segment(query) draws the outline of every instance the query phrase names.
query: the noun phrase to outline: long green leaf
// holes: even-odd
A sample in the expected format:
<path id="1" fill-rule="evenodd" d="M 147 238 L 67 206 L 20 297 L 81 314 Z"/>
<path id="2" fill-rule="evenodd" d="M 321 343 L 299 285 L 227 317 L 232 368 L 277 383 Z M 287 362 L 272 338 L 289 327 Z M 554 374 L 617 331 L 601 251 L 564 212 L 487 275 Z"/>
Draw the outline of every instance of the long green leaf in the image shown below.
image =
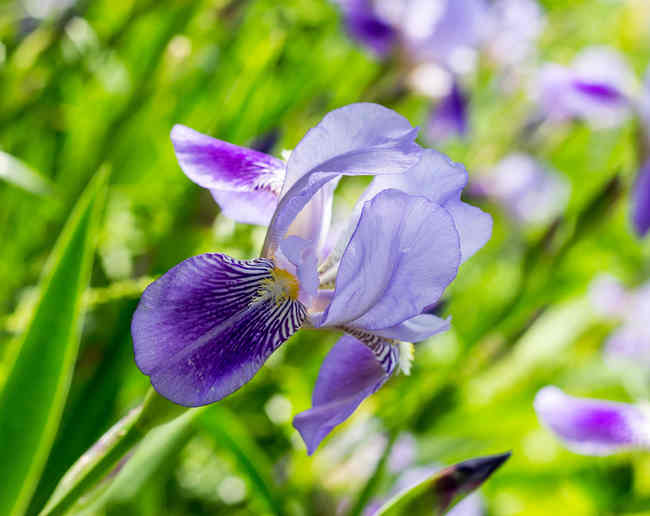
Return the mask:
<path id="1" fill-rule="evenodd" d="M 30 323 L 23 335 L 15 358 L 0 394 L 0 443 L 2 450 L 0 465 L 0 514 L 11 516 L 24 514 L 45 464 L 59 425 L 74 368 L 80 337 L 82 296 L 89 282 L 98 224 L 105 198 L 107 170 L 102 170 L 91 183 L 77 203 L 64 228 L 50 257 L 40 288 L 40 296 Z"/>

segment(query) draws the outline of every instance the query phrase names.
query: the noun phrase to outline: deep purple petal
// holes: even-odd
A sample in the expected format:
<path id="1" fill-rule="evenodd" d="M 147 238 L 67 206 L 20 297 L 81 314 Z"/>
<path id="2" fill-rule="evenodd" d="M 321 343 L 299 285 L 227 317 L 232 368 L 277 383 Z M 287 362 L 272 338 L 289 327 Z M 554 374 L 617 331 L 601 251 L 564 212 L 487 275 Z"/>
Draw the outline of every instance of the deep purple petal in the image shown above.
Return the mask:
<path id="1" fill-rule="evenodd" d="M 343 325 L 371 330 L 389 328 L 421 313 L 425 307 L 435 303 L 455 276 L 460 262 L 460 246 L 458 234 L 451 215 L 445 209 L 423 197 L 412 196 L 400 191 L 391 189 L 382 191 L 364 206 L 358 225 L 342 257 L 337 276 L 334 298 L 318 325 L 339 326 Z"/>
<path id="2" fill-rule="evenodd" d="M 540 420 L 565 442 L 566 446 L 574 452 L 587 455 L 605 455 L 631 448 L 648 448 L 650 444 L 650 421 L 647 414 L 635 405 L 568 396 L 556 387 L 548 386 L 538 392 L 533 405 Z"/>
<path id="3" fill-rule="evenodd" d="M 240 222 L 264 225 L 268 224 L 276 204 L 284 177 L 285 171 L 284 163 L 273 156 L 218 140 L 181 125 L 175 125 L 171 133 L 171 137 L 179 164 L 186 175 L 198 185 L 211 190 L 215 199 L 220 205 L 225 215 Z"/>
<path id="4" fill-rule="evenodd" d="M 638 235 L 642 237 L 646 235 L 650 229 L 650 160 L 648 160 L 639 172 L 635 187 L 634 186 L 633 215 L 632 216 L 634 227 Z"/>
<path id="5" fill-rule="evenodd" d="M 213 189 L 211 192 L 215 200 L 219 205 L 223 214 L 227 217 L 239 223 L 252 224 L 263 226 L 268 226 L 277 205 L 277 194 L 265 190 L 243 191 L 217 190 Z"/>
<path id="6" fill-rule="evenodd" d="M 134 315 L 131 328 L 136 362 L 141 371 L 151 377 L 152 384 L 159 393 L 174 402 L 186 406 L 206 405 L 225 397 L 249 381 L 274 350 L 300 327 L 305 317 L 304 307 L 289 296 L 274 294 L 268 287 L 274 283 L 274 264 L 266 259 L 240 261 L 221 254 L 204 254 L 183 261 L 149 286 L 145 291 Z"/>
<path id="7" fill-rule="evenodd" d="M 364 399 L 377 390 L 391 376 L 382 367 L 373 352 L 365 345 L 353 337 L 345 334 L 335 345 L 328 354 L 322 364 L 312 397 L 312 408 L 299 414 L 294 418 L 293 425 L 300 433 L 307 447 L 308 453 L 312 454 L 333 428 L 347 419 Z"/>
<path id="8" fill-rule="evenodd" d="M 465 203 L 460 200 L 461 192 L 467 182 L 467 172 L 462 164 L 453 162 L 443 154 L 431 149 L 425 149 L 418 164 L 410 169 L 404 174 L 379 176 L 373 179 L 371 184 L 363 195 L 362 200 L 369 200 L 382 190 L 392 188 L 400 190 L 411 195 L 417 195 L 424 196 L 429 200 L 442 206 L 450 212 L 460 237 L 462 261 L 466 260 L 470 257 L 488 241 L 491 235 L 492 221 L 491 216 Z"/>
<path id="9" fill-rule="evenodd" d="M 462 92 L 457 82 L 455 80 L 450 91 L 430 112 L 427 128 L 427 138 L 433 142 L 441 142 L 453 138 L 460 138 L 465 136 L 467 132 L 468 122 L 468 116 L 467 109 L 468 101 L 466 97 Z"/>
<path id="10" fill-rule="evenodd" d="M 264 248 L 264 255 L 271 255 L 298 214 L 323 185 L 341 175 L 367 175 L 403 173 L 417 163 L 423 150 L 414 142 L 417 132 L 404 117 L 389 109 L 376 104 L 360 103 L 346 106 L 328 113 L 319 124 L 310 130 L 294 149 L 287 164 L 287 172 L 281 199 L 268 232 Z"/>
<path id="11" fill-rule="evenodd" d="M 448 330 L 450 326 L 450 320 L 441 318 L 431 314 L 421 314 L 392 327 L 373 331 L 374 334 L 386 338 L 406 342 L 419 342 L 437 334 Z"/>
<path id="12" fill-rule="evenodd" d="M 384 56 L 390 52 L 396 41 L 397 35 L 394 29 L 388 22 L 378 15 L 374 8 L 371 0 L 349 0 L 342 3 L 344 14 L 346 27 L 350 35 L 355 39 L 370 49 L 379 56 Z"/>

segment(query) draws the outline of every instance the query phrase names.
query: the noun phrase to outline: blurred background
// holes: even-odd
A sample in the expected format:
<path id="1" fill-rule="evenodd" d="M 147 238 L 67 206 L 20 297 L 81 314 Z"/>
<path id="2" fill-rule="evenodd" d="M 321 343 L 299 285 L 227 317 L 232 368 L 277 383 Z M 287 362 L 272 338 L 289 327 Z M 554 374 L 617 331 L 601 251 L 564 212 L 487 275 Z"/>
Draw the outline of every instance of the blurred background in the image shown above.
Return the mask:
<path id="1" fill-rule="evenodd" d="M 638 450 L 601 458 L 573 454 L 538 421 L 532 403 L 538 389 L 551 383 L 572 394 L 630 402 L 649 399 L 648 362 L 609 350 L 608 341 L 628 316 L 612 308 L 612 288 L 635 290 L 650 277 L 650 241 L 635 221 L 635 186 L 648 139 L 642 114 L 650 99 L 644 76 L 650 57 L 650 3 L 646 0 L 571 0 L 457 2 L 454 13 L 417 16 L 425 2 L 389 2 L 363 7 L 377 19 L 359 23 L 360 2 L 316 0 L 27 0 L 0 3 L 0 379 L 34 308 L 39 277 L 59 232 L 84 187 L 99 170 L 110 171 L 110 186 L 89 287 L 83 298 L 84 321 L 81 345 L 59 431 L 27 514 L 37 514 L 65 470 L 118 419 L 140 402 L 149 384 L 134 364 L 129 327 L 140 293 L 149 282 L 188 256 L 217 250 L 242 259 L 258 254 L 265 228 L 236 224 L 221 215 L 209 192 L 190 182 L 178 167 L 168 133 L 177 122 L 224 140 L 281 155 L 329 110 L 357 101 L 381 102 L 421 127 L 420 144 L 439 149 L 466 166 L 471 176 L 465 198 L 492 214 L 495 228 L 489 244 L 463 266 L 438 312 L 452 316 L 452 330 L 417 345 L 412 374 L 396 376 L 331 435 L 311 458 L 290 422 L 294 414 L 308 408 L 319 365 L 338 335 L 302 331 L 277 351 L 253 381 L 156 445 L 155 461 L 145 455 L 102 500 L 93 513 L 127 515 L 372 514 L 372 503 L 384 499 L 405 475 L 480 455 L 512 450 L 514 456 L 475 496 L 462 515 L 650 515 L 650 455 Z M 335 202 L 351 208 L 368 179 L 343 178 Z M 650 337 L 638 341 L 648 358 Z"/>

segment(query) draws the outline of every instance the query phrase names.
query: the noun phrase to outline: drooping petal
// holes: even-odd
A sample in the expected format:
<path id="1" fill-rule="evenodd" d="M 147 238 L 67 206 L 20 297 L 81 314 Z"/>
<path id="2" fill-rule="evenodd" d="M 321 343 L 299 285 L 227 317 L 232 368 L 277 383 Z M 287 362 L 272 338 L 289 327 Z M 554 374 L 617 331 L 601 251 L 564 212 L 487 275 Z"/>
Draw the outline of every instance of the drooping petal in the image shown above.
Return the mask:
<path id="1" fill-rule="evenodd" d="M 146 289 L 134 315 L 131 328 L 136 362 L 141 371 L 150 377 L 152 384 L 160 394 L 174 402 L 186 406 L 204 405 L 221 399 L 239 388 L 252 378 L 271 353 L 300 327 L 305 317 L 305 308 L 284 290 L 273 263 L 266 259 L 240 261 L 221 254 L 204 254 L 186 260 L 170 270 Z"/>
<path id="2" fill-rule="evenodd" d="M 462 164 L 453 162 L 443 154 L 431 149 L 425 149 L 417 165 L 408 170 L 405 174 L 379 176 L 373 179 L 371 184 L 362 196 L 363 201 L 368 200 L 381 191 L 391 188 L 397 189 L 412 195 L 424 196 L 429 200 L 444 207 L 451 214 L 460 237 L 462 256 L 462 262 L 470 257 L 488 241 L 491 234 L 492 220 L 490 215 L 460 200 L 461 193 L 467 182 L 467 172 Z"/>
<path id="3" fill-rule="evenodd" d="M 585 398 L 578 398 L 567 395 L 557 387 L 547 386 L 539 391 L 533 404 L 540 420 L 565 442 L 566 446 L 574 452 L 587 455 L 605 455 L 632 448 L 650 448 L 650 419 L 645 411 L 635 405 Z"/>
<path id="4" fill-rule="evenodd" d="M 171 137 L 179 164 L 186 175 L 200 186 L 210 189 L 226 215 L 238 221 L 265 225 L 269 222 L 277 201 L 285 173 L 285 164 L 280 160 L 267 154 L 234 145 L 208 136 L 181 125 L 175 125 L 171 133 Z"/>
<path id="5" fill-rule="evenodd" d="M 467 108 L 468 100 L 461 90 L 457 82 L 455 80 L 448 94 L 430 111 L 426 134 L 428 139 L 434 142 L 440 142 L 445 141 L 451 138 L 461 138 L 466 135 L 468 126 L 468 117 Z"/>
<path id="6" fill-rule="evenodd" d="M 370 330 L 390 328 L 423 312 L 424 308 L 436 302 L 455 276 L 460 262 L 460 246 L 458 234 L 451 215 L 445 209 L 423 197 L 412 196 L 397 190 L 383 190 L 364 206 L 358 225 L 342 257 L 337 276 L 334 298 L 322 317 L 316 321 L 316 326 L 348 326 Z"/>
<path id="7" fill-rule="evenodd" d="M 387 328 L 373 331 L 373 333 L 384 338 L 407 342 L 419 342 L 437 334 L 448 330 L 450 326 L 450 320 L 441 318 L 431 314 L 421 314 L 394 326 Z"/>
<path id="8" fill-rule="evenodd" d="M 633 222 L 634 227 L 637 233 L 640 237 L 644 237 L 650 230 L 650 158 L 641 169 L 638 176 L 634 189 Z"/>
<path id="9" fill-rule="evenodd" d="M 392 364 L 388 370 L 383 367 L 374 352 L 367 346 L 350 335 L 345 335 L 335 345 L 328 354 L 321 367 L 312 397 L 312 408 L 299 414 L 294 418 L 293 425 L 300 433 L 307 447 L 308 453 L 312 454 L 333 428 L 347 419 L 364 399 L 381 387 L 394 370 L 397 360 L 393 355 L 390 363 Z M 386 353 L 394 355 L 395 349 L 388 342 L 382 341 Z"/>
<path id="10" fill-rule="evenodd" d="M 360 103 L 346 106 L 328 113 L 319 124 L 310 130 L 298 144 L 290 156 L 282 195 L 269 229 L 263 251 L 264 257 L 272 254 L 298 214 L 323 185 L 341 175 L 370 175 L 403 173 L 417 163 L 423 150 L 414 142 L 417 132 L 404 117 L 389 109 L 376 104 Z"/>

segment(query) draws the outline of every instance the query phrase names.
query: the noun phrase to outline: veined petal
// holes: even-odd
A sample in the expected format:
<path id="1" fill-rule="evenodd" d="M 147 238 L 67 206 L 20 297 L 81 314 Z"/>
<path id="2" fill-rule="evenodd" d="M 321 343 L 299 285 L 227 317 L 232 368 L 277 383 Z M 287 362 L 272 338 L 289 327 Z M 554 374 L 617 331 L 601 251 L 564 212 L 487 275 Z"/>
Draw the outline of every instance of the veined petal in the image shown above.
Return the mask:
<path id="1" fill-rule="evenodd" d="M 451 215 L 445 209 L 423 197 L 411 196 L 399 190 L 383 190 L 364 206 L 358 225 L 343 255 L 337 274 L 335 292 L 332 302 L 317 322 L 317 326 L 347 326 L 373 330 L 389 328 L 422 313 L 424 308 L 436 302 L 456 275 L 460 260 L 460 246 L 458 234 Z"/>
<path id="2" fill-rule="evenodd" d="M 421 314 L 394 326 L 379 330 L 374 330 L 373 333 L 379 336 L 390 339 L 407 342 L 420 342 L 436 334 L 446 331 L 450 328 L 450 319 L 443 319 L 431 314 Z"/>
<path id="3" fill-rule="evenodd" d="M 292 152 L 287 165 L 287 172 L 279 205 L 269 228 L 262 255 L 271 256 L 296 217 L 319 189 L 328 182 L 341 175 L 367 175 L 403 173 L 417 163 L 423 150 L 414 142 L 417 132 L 404 117 L 389 109 L 376 104 L 360 103 L 346 106 L 328 113 L 319 124 L 309 131 Z"/>
<path id="4" fill-rule="evenodd" d="M 285 164 L 280 160 L 267 154 L 228 143 L 208 136 L 181 125 L 175 125 L 171 133 L 171 137 L 179 164 L 186 175 L 200 186 L 210 189 L 226 215 L 240 222 L 248 222 L 265 225 L 269 222 L 277 201 L 285 173 Z"/>
<path id="5" fill-rule="evenodd" d="M 418 164 L 410 169 L 406 173 L 398 175 L 387 175 L 374 178 L 372 183 L 364 193 L 362 199 L 366 200 L 370 199 L 380 192 L 390 188 L 395 188 L 411 195 L 424 196 L 430 201 L 440 205 L 449 211 L 459 234 L 463 262 L 470 257 L 488 241 L 491 235 L 492 223 L 491 216 L 483 211 L 460 200 L 461 193 L 467 182 L 467 173 L 463 165 L 452 161 L 446 155 L 431 149 L 425 149 Z"/>
<path id="6" fill-rule="evenodd" d="M 287 283 L 282 271 L 276 269 L 272 261 L 265 259 L 242 261 L 220 254 L 204 254 L 186 260 L 170 270 L 146 289 L 134 315 L 131 328 L 136 362 L 141 371 L 150 377 L 152 384 L 159 393 L 174 402 L 186 406 L 204 405 L 219 400 L 236 390 L 249 381 L 274 350 L 300 327 L 305 317 L 305 309 Z"/>
<path id="7" fill-rule="evenodd" d="M 308 453 L 312 454 L 333 428 L 347 419 L 364 399 L 381 387 L 392 373 L 397 363 L 396 350 L 389 342 L 377 340 L 377 350 L 373 351 L 369 347 L 350 335 L 345 335 L 335 345 L 328 354 L 322 364 L 312 397 L 312 408 L 299 414 L 294 418 L 293 425 L 300 433 L 307 447 Z M 376 355 L 392 355 L 392 359 L 388 361 L 384 360 L 385 364 L 392 363 L 391 369 L 386 370 Z"/>
<path id="8" fill-rule="evenodd" d="M 626 449 L 650 447 L 650 419 L 646 413 L 638 407 L 630 404 L 568 396 L 557 387 L 547 386 L 539 391 L 534 402 L 536 412 L 541 421 L 563 440 L 568 448 L 577 453 L 588 455 L 605 455 Z"/>
<path id="9" fill-rule="evenodd" d="M 634 190 L 633 222 L 635 230 L 640 237 L 645 236 L 650 230 L 650 158 L 642 168 L 639 173 Z"/>

